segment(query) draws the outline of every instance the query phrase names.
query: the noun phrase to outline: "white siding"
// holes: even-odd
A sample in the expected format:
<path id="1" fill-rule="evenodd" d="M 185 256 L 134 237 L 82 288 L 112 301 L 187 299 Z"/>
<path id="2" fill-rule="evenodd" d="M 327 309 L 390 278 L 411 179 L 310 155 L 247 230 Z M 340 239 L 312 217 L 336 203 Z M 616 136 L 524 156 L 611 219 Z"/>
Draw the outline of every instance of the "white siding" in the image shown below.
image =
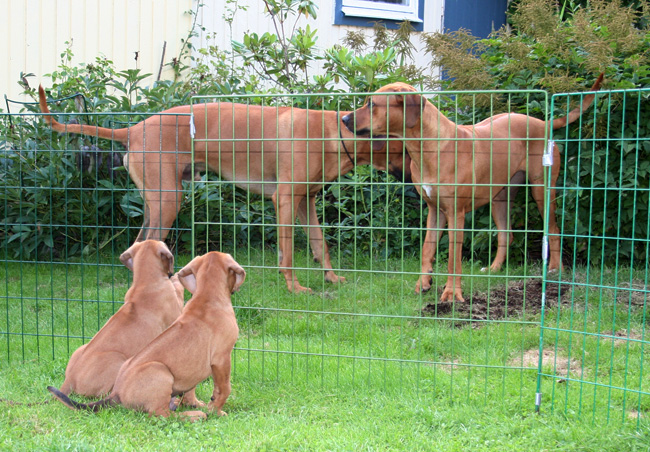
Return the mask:
<path id="1" fill-rule="evenodd" d="M 0 108 L 4 109 L 4 93 L 11 99 L 22 100 L 19 94 L 21 90 L 17 83 L 21 71 L 36 74 L 28 82 L 33 86 L 42 83 L 48 87 L 51 81 L 43 75 L 53 72 L 61 62 L 60 56 L 66 48 L 65 41 L 72 42 L 73 65 L 94 62 L 95 57 L 102 55 L 113 61 L 118 70 L 140 68 L 143 72 L 157 75 L 160 65 L 163 46 L 166 40 L 165 63 L 169 63 L 180 51 L 181 39 L 187 37 L 191 24 L 191 16 L 184 13 L 194 6 L 193 0 L 0 0 L 0 29 L 2 33 L 0 40 L 0 97 L 2 101 Z M 174 74 L 167 67 L 162 74 L 168 78 Z M 134 59 L 138 51 L 138 61 Z M 151 83 L 153 78 L 144 82 Z"/>
<path id="2" fill-rule="evenodd" d="M 164 44 L 166 40 L 165 64 L 180 53 L 181 39 L 187 38 L 192 24 L 192 16 L 185 12 L 196 8 L 197 0 L 0 0 L 0 62 L 0 109 L 4 110 L 3 93 L 13 100 L 23 100 L 19 94 L 21 90 L 17 83 L 21 71 L 36 74 L 28 81 L 33 87 L 42 82 L 47 87 L 51 81 L 43 75 L 55 71 L 66 48 L 66 41 L 72 42 L 73 64 L 93 63 L 97 56 L 104 56 L 113 61 L 118 70 L 137 68 L 155 75 L 143 83 L 151 83 L 158 74 Z M 246 6 L 248 11 L 236 11 L 231 37 L 226 21 L 222 18 L 226 7 L 226 0 L 202 0 L 205 6 L 200 10 L 198 23 L 207 29 L 192 41 L 195 47 L 206 46 L 205 34 L 216 32 L 216 40 L 208 43 L 229 50 L 231 39 L 242 41 L 245 31 L 254 31 L 259 34 L 273 32 L 272 23 L 264 13 L 262 0 L 240 0 L 239 4 Z M 347 31 L 356 27 L 334 25 L 334 0 L 319 1 L 318 18 L 300 19 L 301 25 L 309 24 L 318 30 L 318 48 L 321 52 L 335 44 L 340 44 Z M 424 27 L 427 32 L 437 31 L 441 28 L 444 0 L 426 0 Z M 416 57 L 416 64 L 426 65 L 428 60 L 419 52 Z M 162 78 L 170 78 L 174 75 L 168 66 L 163 72 Z M 421 42 L 415 35 L 412 42 L 419 48 Z M 368 36 L 372 35 L 372 29 L 360 28 L 367 31 Z M 134 59 L 138 51 L 138 61 Z"/>
<path id="3" fill-rule="evenodd" d="M 207 29 L 194 40 L 195 47 L 204 47 L 208 44 L 217 46 L 223 50 L 229 50 L 231 40 L 242 42 L 244 33 L 248 31 L 253 31 L 260 35 L 266 32 L 275 33 L 271 19 L 264 13 L 262 0 L 239 0 L 238 4 L 248 7 L 246 11 L 238 10 L 235 14 L 231 35 L 227 22 L 223 18 L 226 5 L 226 0 L 204 0 L 205 5 L 199 13 L 199 22 Z M 299 22 L 300 26 L 310 25 L 312 29 L 317 29 L 317 47 L 321 53 L 335 44 L 341 44 L 348 30 L 365 30 L 368 37 L 373 37 L 372 28 L 334 25 L 334 0 L 324 0 L 318 2 L 317 18 L 301 18 Z M 442 18 L 444 7 L 444 0 L 425 0 L 424 32 L 431 32 L 440 31 L 442 27 Z M 418 51 L 415 56 L 415 64 L 421 66 L 428 65 L 430 61 L 422 52 Z M 412 39 L 412 43 L 420 51 L 421 43 L 416 32 Z M 206 34 L 216 33 L 216 40 L 206 40 Z"/>

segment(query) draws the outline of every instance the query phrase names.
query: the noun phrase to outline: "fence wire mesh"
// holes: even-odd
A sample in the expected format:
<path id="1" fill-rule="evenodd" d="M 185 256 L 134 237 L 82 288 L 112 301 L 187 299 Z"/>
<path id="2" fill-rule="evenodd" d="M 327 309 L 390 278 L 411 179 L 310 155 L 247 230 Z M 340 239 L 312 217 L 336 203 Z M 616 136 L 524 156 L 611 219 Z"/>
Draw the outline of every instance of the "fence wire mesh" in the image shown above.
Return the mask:
<path id="1" fill-rule="evenodd" d="M 131 282 L 131 274 L 117 259 L 135 239 L 141 227 L 144 210 L 142 199 L 123 165 L 124 147 L 115 142 L 77 135 L 54 133 L 45 126 L 41 114 L 0 114 L 0 135 L 2 195 L 2 228 L 0 232 L 4 282 L 2 286 L 3 317 L 0 321 L 1 353 L 6 360 L 29 360 L 37 358 L 69 356 L 76 348 L 89 340 L 124 301 L 124 296 Z M 117 121 L 127 121 L 126 115 L 58 115 L 61 122 L 72 125 L 82 123 L 112 125 Z M 189 219 L 185 228 L 177 227 L 168 239 L 173 250 L 182 233 L 190 234 Z M 153 121 L 160 120 L 161 115 L 153 115 Z M 131 115 L 131 121 L 139 121 L 139 117 Z"/>
<path id="2" fill-rule="evenodd" d="M 648 411 L 648 387 L 644 380 L 648 231 L 647 114 L 641 105 L 648 93 L 607 93 L 573 125 L 551 132 L 562 150 L 559 179 L 530 159 L 548 150 L 546 128 L 534 120 L 566 115 L 577 96 L 555 96 L 550 106 L 545 91 L 423 93 L 434 109 L 454 123 L 478 127 L 431 134 L 421 126 L 417 137 L 398 126 L 371 140 L 348 130 L 362 124 L 358 116 L 346 124 L 342 119 L 363 106 L 367 95 L 311 95 L 198 98 L 188 107 L 150 118 L 129 132 L 129 172 L 120 162 L 126 149 L 117 141 L 50 132 L 38 114 L 2 115 L 0 142 L 4 216 L 1 237 L 5 280 L 0 299 L 0 353 L 5 360 L 56 359 L 64 363 L 78 346 L 88 341 L 121 305 L 132 278 L 117 258 L 135 239 L 143 222 L 171 246 L 178 269 L 194 255 L 214 250 L 230 252 L 248 273 L 246 283 L 233 298 L 241 333 L 233 357 L 233 377 L 258 382 L 303 381 L 320 387 L 412 391 L 429 398 L 476 404 L 504 403 L 527 410 L 534 406 L 593 413 L 595 419 L 622 413 L 621 418 Z M 116 128 L 144 120 L 144 115 L 58 115 L 60 123 L 85 122 Z M 564 266 L 557 272 L 544 273 L 543 248 L 558 237 Z M 446 205 L 465 220 L 427 221 L 428 208 L 421 193 L 438 206 Z M 440 300 L 450 276 L 462 276 L 462 300 Z M 544 206 L 557 205 L 558 234 L 548 230 L 549 211 L 540 213 L 540 192 L 546 195 Z M 438 241 L 430 268 L 421 255 L 427 233 Z M 510 245 L 501 269 L 489 268 L 499 256 L 498 233 Z M 436 163 L 434 171 L 410 162 L 415 152 Z M 463 246 L 455 247 L 462 260 L 449 262 L 450 235 Z M 522 148 L 528 156 L 523 163 L 515 158 Z M 537 175 L 527 179 L 517 169 Z M 529 118 L 506 116 L 513 111 Z"/>
<path id="3" fill-rule="evenodd" d="M 264 381 L 301 379 L 325 386 L 377 387 L 416 391 L 428 396 L 485 403 L 506 399 L 532 407 L 537 363 L 526 355 L 538 345 L 542 287 L 541 283 L 543 218 L 530 195 L 533 189 L 543 194 L 544 179 L 510 181 L 520 161 L 511 164 L 484 163 L 482 181 L 472 177 L 474 161 L 509 156 L 515 141 L 490 132 L 491 124 L 483 125 L 489 135 L 476 139 L 439 135 L 430 140 L 410 137 L 369 138 L 352 133 L 343 122 L 348 113 L 362 106 L 367 95 L 347 95 L 326 99 L 307 96 L 237 98 L 235 107 L 225 98 L 199 98 L 193 107 L 197 133 L 194 142 L 195 161 L 205 162 L 218 157 L 230 180 L 207 179 L 193 182 L 194 246 L 197 255 L 214 248 L 232 253 L 250 274 L 236 305 L 241 331 L 235 354 L 235 373 Z M 511 221 L 497 227 L 491 219 L 496 205 L 470 195 L 465 226 L 450 227 L 451 233 L 464 230 L 462 270 L 464 301 L 438 302 L 448 275 L 448 234 L 444 234 L 436 250 L 432 271 L 422 271 L 421 250 L 427 230 L 442 234 L 446 225 L 427 226 L 427 206 L 412 184 L 404 181 L 400 173 L 409 172 L 409 140 L 418 148 L 427 141 L 437 149 L 451 145 L 444 158 L 462 159 L 451 183 L 426 180 L 428 186 L 446 186 L 460 205 L 461 190 L 501 192 Z M 545 92 L 437 93 L 431 98 L 438 110 L 458 124 L 474 124 L 499 113 L 516 110 L 532 116 L 544 114 Z M 498 230 L 515 236 L 502 271 L 490 271 L 489 266 L 496 256 Z M 415 294 L 417 280 L 432 275 L 431 291 Z M 545 147 L 545 127 L 539 136 L 522 137 L 525 144 Z M 294 277 L 308 292 L 290 292 Z M 282 236 L 293 237 L 279 253 L 276 245 Z M 323 265 L 325 253 L 330 252 L 332 273 Z M 447 182 L 443 165 L 434 178 Z M 210 108 L 220 125 L 206 121 Z M 282 192 L 272 200 L 254 193 L 272 194 Z M 346 283 L 328 282 L 342 276 Z M 505 133 L 513 125 L 506 118 Z M 292 231 L 296 215 L 301 220 Z M 320 223 L 309 219 L 314 213 Z M 524 133 L 530 127 L 524 119 Z M 414 179 L 425 181 L 420 173 Z"/>
<path id="4" fill-rule="evenodd" d="M 558 294 L 556 298 L 548 300 L 541 331 L 540 383 L 543 402 L 552 408 L 595 417 L 605 412 L 606 418 L 639 420 L 648 409 L 650 388 L 647 376 L 648 346 L 647 321 L 648 280 L 648 258 L 650 227 L 648 206 L 650 165 L 647 154 L 650 150 L 648 90 L 627 90 L 600 93 L 595 108 L 585 112 L 578 123 L 552 132 L 552 139 L 563 147 L 563 175 L 556 186 L 563 193 L 559 198 L 559 224 L 565 265 L 558 273 L 547 275 L 546 286 Z M 583 98 L 578 94 L 553 95 L 552 108 L 556 111 L 565 111 Z"/>

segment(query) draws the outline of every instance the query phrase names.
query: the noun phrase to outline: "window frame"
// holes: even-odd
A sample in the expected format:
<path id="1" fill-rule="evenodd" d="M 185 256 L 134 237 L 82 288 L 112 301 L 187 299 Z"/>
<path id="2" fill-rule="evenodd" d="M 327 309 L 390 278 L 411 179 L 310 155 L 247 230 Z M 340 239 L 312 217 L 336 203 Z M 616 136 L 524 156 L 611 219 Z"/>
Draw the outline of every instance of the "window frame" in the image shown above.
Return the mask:
<path id="1" fill-rule="evenodd" d="M 335 11 L 334 24 L 339 25 L 348 25 L 372 27 L 377 22 L 384 24 L 387 28 L 394 29 L 399 27 L 400 22 L 409 21 L 416 31 L 422 31 L 424 20 L 424 6 L 425 0 L 411 0 L 408 6 L 392 3 L 376 2 L 368 0 L 335 0 Z"/>

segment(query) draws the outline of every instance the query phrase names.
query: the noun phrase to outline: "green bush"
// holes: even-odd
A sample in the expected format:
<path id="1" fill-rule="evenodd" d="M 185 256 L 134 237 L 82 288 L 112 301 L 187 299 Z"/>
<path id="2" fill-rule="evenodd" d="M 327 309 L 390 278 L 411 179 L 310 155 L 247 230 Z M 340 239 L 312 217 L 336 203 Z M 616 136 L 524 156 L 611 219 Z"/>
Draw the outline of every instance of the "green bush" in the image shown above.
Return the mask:
<path id="1" fill-rule="evenodd" d="M 447 34 L 425 34 L 424 43 L 434 66 L 441 65 L 449 78 L 431 81 L 430 86 L 448 89 L 544 89 L 550 93 L 583 92 L 591 86 L 601 71 L 605 73 L 604 88 L 614 90 L 650 87 L 650 34 L 648 28 L 650 13 L 647 2 L 593 0 L 589 2 L 565 1 L 558 7 L 557 2 L 549 0 L 521 0 L 515 3 L 509 18 L 512 28 L 499 30 L 487 39 L 477 39 L 465 31 Z M 554 132 L 552 137 L 564 144 L 562 172 L 557 183 L 568 189 L 560 192 L 559 213 L 563 214 L 564 232 L 581 237 L 576 240 L 565 240 L 566 256 L 575 255 L 577 263 L 613 261 L 620 257 L 630 258 L 633 248 L 635 259 L 648 259 L 646 243 L 603 239 L 607 237 L 641 238 L 648 236 L 647 191 L 620 190 L 648 187 L 650 180 L 648 172 L 650 109 L 647 103 L 648 91 L 628 91 L 600 97 L 601 101 L 584 114 L 580 123 Z M 507 103 L 502 98 L 502 107 L 542 118 L 548 113 L 540 99 Z M 555 100 L 553 114 L 561 116 L 574 107 L 579 97 L 557 96 Z M 472 113 L 482 119 L 494 113 L 495 99 L 479 98 Z M 537 215 L 525 216 L 518 201 L 511 216 L 516 219 L 529 218 L 529 228 L 542 229 Z M 584 235 L 598 237 L 589 240 Z"/>

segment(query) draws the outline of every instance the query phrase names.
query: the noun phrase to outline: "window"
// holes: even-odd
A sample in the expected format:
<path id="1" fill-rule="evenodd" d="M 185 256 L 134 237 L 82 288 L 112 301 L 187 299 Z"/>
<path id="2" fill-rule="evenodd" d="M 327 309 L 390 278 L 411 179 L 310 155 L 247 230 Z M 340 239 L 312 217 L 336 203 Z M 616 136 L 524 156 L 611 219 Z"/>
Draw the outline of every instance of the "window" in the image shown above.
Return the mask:
<path id="1" fill-rule="evenodd" d="M 389 28 L 396 28 L 399 22 L 410 21 L 417 31 L 422 31 L 424 0 L 336 0 L 335 5 L 335 24 L 340 24 L 362 26 L 373 26 L 375 22 L 379 21 L 383 23 Z"/>

